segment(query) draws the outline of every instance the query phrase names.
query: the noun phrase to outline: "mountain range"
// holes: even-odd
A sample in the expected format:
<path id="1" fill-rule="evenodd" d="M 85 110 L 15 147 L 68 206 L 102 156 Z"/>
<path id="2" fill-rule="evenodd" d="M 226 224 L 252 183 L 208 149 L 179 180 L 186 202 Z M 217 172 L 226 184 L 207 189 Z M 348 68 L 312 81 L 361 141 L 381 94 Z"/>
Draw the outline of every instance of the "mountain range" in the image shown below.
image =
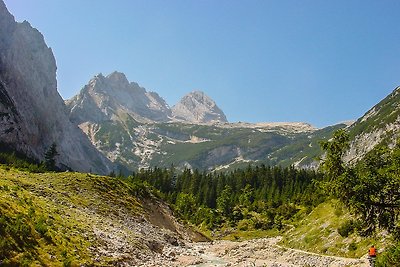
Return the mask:
<path id="1" fill-rule="evenodd" d="M 199 91 L 194 91 L 183 97 L 181 101 L 171 108 L 168 105 L 164 99 L 154 92 L 147 92 L 145 88 L 141 87 L 136 82 L 129 82 L 123 73 L 115 71 L 105 77 L 101 74 L 97 75 L 90 80 L 88 84 L 84 86 L 80 93 L 71 99 L 65 102 L 70 111 L 70 120 L 78 125 L 86 122 L 99 123 L 110 120 L 115 121 L 123 121 L 125 115 L 129 115 L 131 118 L 140 123 L 167 122 L 175 122 L 179 121 L 193 123 L 206 123 L 227 122 L 226 116 L 223 112 L 210 97 Z"/>
<path id="2" fill-rule="evenodd" d="M 313 168 L 318 166 L 318 158 L 322 156 L 318 142 L 331 136 L 336 129 L 347 127 L 353 142 L 346 156 L 347 161 L 357 161 L 376 145 L 382 142 L 393 144 L 399 133 L 399 88 L 351 125 L 340 124 L 318 129 L 306 123 L 230 123 L 224 113 L 212 99 L 202 91 L 192 91 L 171 108 L 161 96 L 154 92 L 150 92 L 136 83 L 128 81 L 122 72 L 114 72 L 106 76 L 99 74 L 93 77 L 76 96 L 64 102 L 57 91 L 56 64 L 52 50 L 47 46 L 41 33 L 27 22 L 17 23 L 4 4 L 0 1 L 0 141 L 2 146 L 17 150 L 39 161 L 43 160 L 46 152 L 53 143 L 57 145 L 59 154 L 57 161 L 59 167 L 83 172 L 108 173 L 119 169 L 127 173 L 141 168 L 158 167 L 196 168 L 207 171 L 222 170 L 245 166 L 249 164 L 292 165 L 301 168 Z"/>
<path id="3" fill-rule="evenodd" d="M 65 102 L 70 112 L 70 120 L 78 125 L 87 135 L 95 147 L 122 169 L 133 170 L 157 166 L 166 167 L 173 165 L 179 169 L 188 168 L 195 168 L 209 171 L 243 167 L 249 164 L 281 165 L 286 166 L 293 165 L 300 168 L 314 168 L 318 166 L 319 159 L 322 155 L 318 141 L 329 138 L 336 129 L 348 128 L 352 137 L 352 146 L 345 158 L 349 161 L 357 160 L 386 137 L 393 137 L 386 134 L 388 127 L 395 132 L 399 129 L 397 124 L 397 89 L 389 96 L 356 122 L 339 124 L 319 129 L 307 123 L 229 123 L 224 113 L 212 99 L 199 90 L 188 94 L 170 109 L 165 100 L 156 93 L 147 91 L 136 83 L 128 81 L 124 73 L 114 72 L 105 77 L 101 74 L 95 76 L 82 89 L 78 95 Z M 372 132 L 377 136 L 371 139 L 369 134 L 364 130 L 366 123 L 376 120 L 380 122 Z M 386 121 L 389 111 L 394 111 L 389 115 L 396 120 Z M 361 148 L 364 153 L 359 153 Z"/>

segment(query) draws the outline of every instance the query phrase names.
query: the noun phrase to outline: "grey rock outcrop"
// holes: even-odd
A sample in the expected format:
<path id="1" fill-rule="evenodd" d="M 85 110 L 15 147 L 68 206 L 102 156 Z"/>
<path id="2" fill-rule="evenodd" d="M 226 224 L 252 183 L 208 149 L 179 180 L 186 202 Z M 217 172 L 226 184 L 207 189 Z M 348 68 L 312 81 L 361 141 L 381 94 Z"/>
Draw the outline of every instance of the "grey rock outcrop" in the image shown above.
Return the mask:
<path id="1" fill-rule="evenodd" d="M 378 145 L 384 142 L 390 146 L 394 146 L 400 136 L 400 87 L 397 87 L 385 98 L 372 108 L 354 123 L 348 127 L 350 135 L 355 137 L 351 141 L 349 151 L 344 155 L 344 160 L 351 163 L 355 163 L 362 159 L 366 154 Z"/>
<path id="2" fill-rule="evenodd" d="M 215 102 L 203 92 L 199 91 L 194 91 L 183 97 L 179 103 L 172 107 L 172 115 L 175 119 L 195 123 L 206 123 L 227 122 L 227 118 L 221 109 L 217 106 Z"/>
<path id="3" fill-rule="evenodd" d="M 67 166 L 78 171 L 91 171 L 99 173 L 107 173 L 111 163 L 94 148 L 81 130 L 70 122 L 66 110 L 65 104 L 57 90 L 56 71 L 56 62 L 51 49 L 47 46 L 41 33 L 35 29 L 27 22 L 19 23 L 15 22 L 14 18 L 8 11 L 3 1 L 0 0 L 0 118 L 1 122 L 0 131 L 0 141 L 41 161 L 45 153 L 52 143 L 56 143 L 60 155 L 58 159 L 59 164 Z"/>
<path id="4" fill-rule="evenodd" d="M 84 122 L 98 123 L 107 120 L 119 120 L 122 114 L 128 114 L 138 121 L 143 122 L 154 121 L 161 122 L 169 120 L 171 113 L 170 109 L 164 100 L 156 93 L 152 92 L 148 92 L 137 84 L 133 82 L 129 82 L 124 74 L 119 72 L 114 72 L 105 77 L 101 73 L 90 80 L 88 84 L 84 86 L 80 93 L 71 99 L 66 101 L 66 105 L 70 111 L 70 120 L 78 125 Z"/>

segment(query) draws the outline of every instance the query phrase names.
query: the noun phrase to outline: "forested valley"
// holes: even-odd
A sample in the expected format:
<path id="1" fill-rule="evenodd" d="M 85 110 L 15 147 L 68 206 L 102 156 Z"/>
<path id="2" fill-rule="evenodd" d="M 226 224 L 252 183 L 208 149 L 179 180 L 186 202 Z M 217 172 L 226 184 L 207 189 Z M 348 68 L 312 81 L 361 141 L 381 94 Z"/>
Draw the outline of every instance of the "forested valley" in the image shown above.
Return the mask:
<path id="1" fill-rule="evenodd" d="M 285 168 L 279 167 L 272 167 L 263 165 L 254 167 L 250 166 L 243 170 L 238 169 L 228 173 L 217 172 L 209 173 L 186 169 L 181 173 L 174 172 L 174 168 L 168 169 L 155 168 L 147 170 L 142 170 L 130 177 L 133 182 L 145 182 L 158 189 L 161 196 L 174 205 L 176 212 L 183 218 L 196 225 L 212 230 L 228 227 L 237 227 L 241 230 L 255 230 L 260 229 L 265 230 L 274 228 L 282 229 L 284 221 L 288 220 L 302 210 L 311 210 L 313 206 L 321 203 L 324 199 L 322 192 L 316 187 L 314 182 L 322 179 L 321 175 L 311 170 L 297 170 L 292 167 Z"/>
<path id="2" fill-rule="evenodd" d="M 291 227 L 291 222 L 299 220 L 312 211 L 314 207 L 330 199 L 338 199 L 353 215 L 355 219 L 345 223 L 338 231 L 342 235 L 346 235 L 350 232 L 356 232 L 361 236 L 370 236 L 379 231 L 388 231 L 391 244 L 379 259 L 376 266 L 399 266 L 400 258 L 399 244 L 400 178 L 400 144 L 391 149 L 389 144 L 382 143 L 374 149 L 361 161 L 353 165 L 344 163 L 342 159 L 349 144 L 349 136 L 345 130 L 338 130 L 331 140 L 320 143 L 326 153 L 319 170 L 307 170 L 290 167 L 285 168 L 278 166 L 253 166 L 228 172 L 203 172 L 187 169 L 182 172 L 176 171 L 173 166 L 169 169 L 156 168 L 138 171 L 127 179 L 132 183 L 155 187 L 154 192 L 171 204 L 179 217 L 205 231 L 217 234 L 219 238 L 228 235 L 238 238 L 251 231 L 260 231 L 264 234 L 284 231 Z"/>

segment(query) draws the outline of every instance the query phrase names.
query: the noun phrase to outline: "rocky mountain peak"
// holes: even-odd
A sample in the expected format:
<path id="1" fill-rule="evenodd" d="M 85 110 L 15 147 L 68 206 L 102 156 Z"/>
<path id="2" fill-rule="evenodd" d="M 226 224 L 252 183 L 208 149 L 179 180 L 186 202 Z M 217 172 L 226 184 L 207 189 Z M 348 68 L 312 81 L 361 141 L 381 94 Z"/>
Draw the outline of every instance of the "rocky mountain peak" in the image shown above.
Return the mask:
<path id="1" fill-rule="evenodd" d="M 119 71 L 114 71 L 114 72 L 110 74 L 106 77 L 111 83 L 121 86 L 118 88 L 123 88 L 127 86 L 129 86 L 129 82 L 127 78 L 124 73 L 118 72 Z"/>
<path id="2" fill-rule="evenodd" d="M 182 98 L 176 105 L 172 107 L 172 115 L 175 119 L 180 120 L 196 123 L 206 123 L 223 122 L 227 122 L 226 116 L 223 112 L 211 98 L 201 91 L 193 91 Z"/>
<path id="3" fill-rule="evenodd" d="M 155 121 L 167 121 L 171 113 L 170 109 L 164 100 L 155 93 L 147 92 L 145 88 L 141 87 L 136 83 L 129 81 L 123 73 L 115 71 L 105 77 L 101 74 L 97 75 L 91 79 L 87 85 L 83 87 L 79 94 L 71 99 L 66 101 L 67 106 L 70 111 L 70 119 L 75 123 L 80 124 L 86 122 L 93 122 L 98 123 L 107 120 L 119 120 L 122 114 L 128 114 L 135 119 L 142 122 Z"/>
<path id="4" fill-rule="evenodd" d="M 6 27 L 14 26 L 16 25 L 10 22 L 15 22 L 15 20 L 12 14 L 8 11 L 6 6 L 4 2 L 1 0 L 0 1 L 0 24 L 5 27 L 2 29 L 6 29 Z"/>

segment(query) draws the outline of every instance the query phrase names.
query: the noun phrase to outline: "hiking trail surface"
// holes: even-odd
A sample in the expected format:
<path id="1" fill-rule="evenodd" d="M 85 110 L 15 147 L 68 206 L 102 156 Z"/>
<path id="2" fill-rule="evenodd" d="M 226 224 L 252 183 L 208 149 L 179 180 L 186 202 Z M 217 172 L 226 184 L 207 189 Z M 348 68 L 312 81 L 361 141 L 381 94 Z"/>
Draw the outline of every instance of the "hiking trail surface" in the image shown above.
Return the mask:
<path id="1" fill-rule="evenodd" d="M 340 267 L 344 266 L 365 267 L 369 267 L 367 255 L 357 259 L 320 255 L 299 250 L 286 248 L 282 247 L 277 244 L 281 239 L 281 237 L 275 237 L 271 238 L 264 238 L 238 242 L 228 241 L 223 240 L 210 242 L 194 243 L 188 243 L 183 247 L 169 247 L 162 253 L 169 255 L 172 261 L 161 263 L 165 266 L 190 266 L 197 267 L 220 266 L 239 266 L 243 267 L 248 266 L 290 267 L 319 266 Z M 155 266 L 151 264 L 147 266 Z"/>

